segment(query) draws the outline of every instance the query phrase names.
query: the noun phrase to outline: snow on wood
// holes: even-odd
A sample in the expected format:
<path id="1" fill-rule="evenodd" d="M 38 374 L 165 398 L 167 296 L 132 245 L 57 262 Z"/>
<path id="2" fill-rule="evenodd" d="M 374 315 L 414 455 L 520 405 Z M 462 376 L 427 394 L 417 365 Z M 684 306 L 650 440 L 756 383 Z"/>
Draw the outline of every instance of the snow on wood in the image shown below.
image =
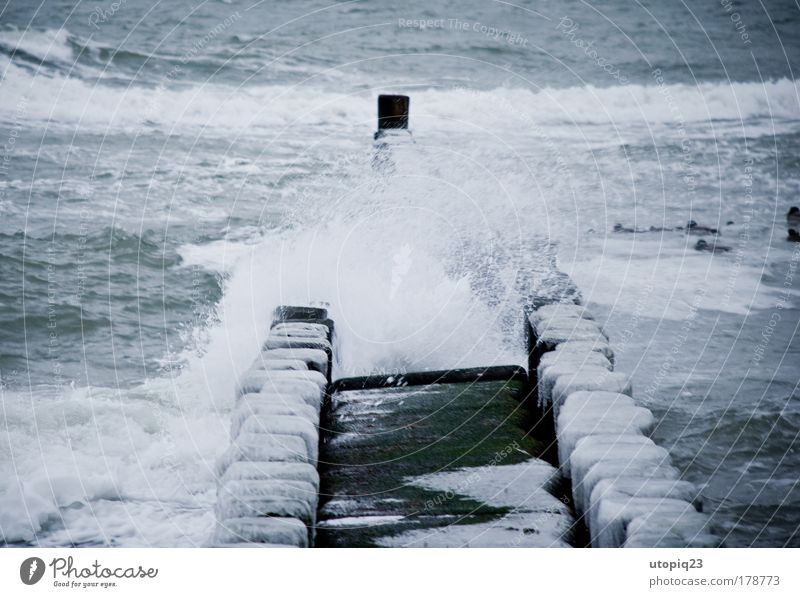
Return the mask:
<path id="1" fill-rule="evenodd" d="M 318 449 L 319 443 L 318 426 L 301 417 L 290 415 L 271 415 L 252 415 L 242 424 L 241 433 L 247 433 L 273 435 L 296 435 L 302 438 L 306 443 L 309 460 L 312 464 L 316 464 L 318 457 Z"/>
<path id="2" fill-rule="evenodd" d="M 319 420 L 319 414 L 314 408 L 302 402 L 296 403 L 282 403 L 264 400 L 265 397 L 258 394 L 249 394 L 247 398 L 253 398 L 239 404 L 232 414 L 231 419 L 231 437 L 234 438 L 239 435 L 241 427 L 245 420 L 254 415 L 269 417 L 274 416 L 289 415 L 301 417 L 313 425 L 317 425 Z"/>
<path id="3" fill-rule="evenodd" d="M 318 490 L 320 481 L 319 474 L 315 466 L 307 463 L 295 462 L 258 462 L 240 461 L 231 464 L 220 479 L 222 485 L 232 481 L 251 480 L 256 481 L 279 480 L 284 479 L 289 480 L 304 481 L 312 485 Z"/>
<path id="4" fill-rule="evenodd" d="M 288 462 L 308 462 L 309 458 L 305 441 L 300 436 L 284 435 L 271 435 L 243 433 L 233 440 L 231 445 L 220 457 L 217 462 L 217 475 L 221 477 L 231 463 L 243 461 L 258 462 L 269 462 L 273 461 Z"/>
<path id="5" fill-rule="evenodd" d="M 249 543 L 287 547 L 308 547 L 309 536 L 307 527 L 302 521 L 296 518 L 278 518 L 247 517 L 222 520 L 218 522 L 212 539 L 213 546 L 235 545 Z"/>
<path id="6" fill-rule="evenodd" d="M 595 435 L 647 435 L 652 429 L 655 423 L 652 412 L 647 409 L 635 406 L 607 405 L 593 405 L 587 404 L 581 409 L 574 409 L 560 414 L 557 420 L 556 428 L 559 460 L 563 474 L 570 477 L 570 456 L 577 442 L 584 437 Z"/>

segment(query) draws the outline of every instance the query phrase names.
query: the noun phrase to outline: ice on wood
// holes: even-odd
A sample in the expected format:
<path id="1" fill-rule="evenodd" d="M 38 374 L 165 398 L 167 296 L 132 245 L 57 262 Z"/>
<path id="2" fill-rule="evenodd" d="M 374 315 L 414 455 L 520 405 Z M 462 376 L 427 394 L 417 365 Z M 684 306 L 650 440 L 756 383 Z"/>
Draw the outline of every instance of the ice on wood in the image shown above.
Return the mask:
<path id="1" fill-rule="evenodd" d="M 559 327 L 550 327 L 537 336 L 537 344 L 542 345 L 547 351 L 562 343 L 569 342 L 575 342 L 608 343 L 607 338 L 598 330 L 581 330 Z"/>
<path id="2" fill-rule="evenodd" d="M 322 393 L 317 384 L 308 380 L 268 377 L 263 374 L 269 372 L 254 372 L 252 370 L 241 376 L 237 389 L 237 396 L 252 393 L 260 393 L 297 394 L 301 396 L 310 404 L 320 399 Z"/>
<path id="3" fill-rule="evenodd" d="M 601 367 L 585 367 L 575 373 L 559 377 L 553 387 L 549 403 L 545 403 L 543 407 L 553 406 L 553 414 L 557 418 L 561 406 L 568 396 L 577 391 L 605 391 L 632 395 L 632 387 L 629 377 L 623 373 L 610 371 Z"/>
<path id="4" fill-rule="evenodd" d="M 715 535 L 709 516 L 695 512 L 688 512 L 677 516 L 657 511 L 653 511 L 638 517 L 629 522 L 627 528 L 627 537 L 623 547 L 693 547 L 697 548 L 718 547 L 722 545 L 721 539 Z"/>
<path id="5" fill-rule="evenodd" d="M 670 464 L 669 454 L 666 450 L 655 445 L 649 438 L 639 435 L 594 435 L 580 438 L 570 456 L 570 469 L 576 510 L 582 515 L 588 507 L 588 499 L 594 486 L 590 480 L 586 478 L 593 466 L 600 464 L 600 470 L 614 462 L 624 465 L 630 465 L 630 470 L 640 470 L 639 466 L 653 469 Z M 618 475 L 635 474 L 626 472 L 625 466 L 621 466 L 622 472 Z M 594 482 L 599 481 L 601 477 L 597 478 L 593 476 Z"/>
<path id="6" fill-rule="evenodd" d="M 303 405 L 312 408 L 316 413 L 320 412 L 323 397 L 314 391 L 310 392 L 291 392 L 288 390 L 283 392 L 273 391 L 265 391 L 257 393 L 251 393 L 240 396 L 237 402 L 237 407 L 242 407 L 249 404 Z"/>
<path id="7" fill-rule="evenodd" d="M 607 339 L 603 338 L 593 341 L 566 341 L 555 345 L 554 352 L 559 353 L 569 353 L 582 354 L 588 352 L 599 352 L 605 356 L 614 365 L 614 354 L 609 344 Z"/>
<path id="8" fill-rule="evenodd" d="M 551 494 L 558 482 L 558 472 L 549 464 L 536 458 L 518 464 L 473 467 L 426 475 L 412 479 L 411 484 L 446 495 L 451 491 L 455 499 L 466 497 L 497 508 L 509 508 L 511 512 L 495 520 L 474 524 L 455 524 L 434 529 L 412 531 L 381 540 L 381 544 L 394 546 L 439 547 L 569 547 L 574 521 L 566 504 Z"/>
<path id="9" fill-rule="evenodd" d="M 303 481 L 313 485 L 318 492 L 320 480 L 319 474 L 315 466 L 307 463 L 293 462 L 234 462 L 227 469 L 220 479 L 222 485 L 232 481 L 247 481 L 288 480 Z"/>
<path id="10" fill-rule="evenodd" d="M 274 543 L 253 543 L 239 542 L 237 543 L 213 543 L 211 547 L 222 549 L 230 548 L 231 549 L 274 549 L 278 548 L 283 549 L 295 549 L 301 547 L 297 545 L 289 545 Z"/>
<path id="11" fill-rule="evenodd" d="M 577 442 L 584 437 L 595 435 L 645 435 L 652 431 L 655 421 L 650 409 L 632 406 L 586 405 L 581 409 L 573 409 L 567 412 L 561 412 L 557 420 L 556 426 L 559 462 L 566 477 L 570 476 L 569 458 Z"/>
<path id="12" fill-rule="evenodd" d="M 305 361 L 309 369 L 317 371 L 327 376 L 327 371 L 329 360 L 327 353 L 323 350 L 306 348 L 282 348 L 262 351 L 259 358 L 265 361 L 278 359 L 297 360 Z"/>
<path id="13" fill-rule="evenodd" d="M 599 367 L 609 371 L 613 368 L 610 363 L 604 356 L 599 353 L 592 353 L 598 355 L 599 359 L 594 358 L 584 359 L 583 357 L 574 360 L 570 358 L 562 359 L 555 364 L 545 365 L 540 364 L 537 375 L 537 380 L 540 405 L 547 405 L 552 403 L 552 394 L 556 381 L 563 376 L 572 376 L 583 372 L 587 370 L 592 371 Z M 552 351 L 545 354 L 558 354 Z"/>
<path id="14" fill-rule="evenodd" d="M 314 512 L 316 512 L 318 501 L 318 492 L 316 487 L 309 482 L 293 479 L 268 480 L 233 480 L 219 486 L 217 492 L 218 502 L 228 495 L 234 500 L 247 501 L 251 499 L 283 497 L 306 502 L 311 506 Z"/>
<path id="15" fill-rule="evenodd" d="M 585 519 L 590 530 L 597 527 L 596 520 L 597 507 L 603 498 L 630 498 L 635 497 L 676 499 L 691 503 L 696 510 L 700 510 L 701 504 L 697 488 L 692 483 L 680 480 L 642 477 L 618 477 L 616 478 L 605 478 L 596 483 L 590 495 L 589 506 Z"/>
<path id="16" fill-rule="evenodd" d="M 680 477 L 680 472 L 667 461 L 661 460 L 654 461 L 643 458 L 638 460 L 609 460 L 597 462 L 582 476 L 582 481 L 577 487 L 574 481 L 575 476 L 573 472 L 573 496 L 576 501 L 576 510 L 587 513 L 591 505 L 590 498 L 592 493 L 597 484 L 604 480 L 632 477 L 643 479 L 659 479 L 675 481 Z M 578 499 L 583 499 L 585 495 L 585 500 L 579 506 Z"/>
<path id="17" fill-rule="evenodd" d="M 540 339 L 550 331 L 565 332 L 577 334 L 598 334 L 607 340 L 607 336 L 600 325 L 593 321 L 580 318 L 560 317 L 540 320 L 534 326 L 534 331 Z"/>
<path id="18" fill-rule="evenodd" d="M 310 349 L 318 349 L 330 353 L 332 349 L 329 341 L 324 338 L 301 338 L 282 336 L 269 336 L 264 345 L 264 350 L 279 349 L 299 349 L 303 348 Z"/>
<path id="19" fill-rule="evenodd" d="M 275 359 L 265 359 L 260 356 L 251 364 L 251 370 L 296 370 L 301 371 L 308 370 L 308 366 L 303 360 Z"/>
<path id="20" fill-rule="evenodd" d="M 321 324 L 292 322 L 293 323 L 283 323 L 275 325 L 270 331 L 270 335 L 275 336 L 328 339 L 330 332 L 329 328 L 325 325 Z"/>
<path id="21" fill-rule="evenodd" d="M 722 541 L 719 537 L 709 534 L 693 535 L 687 538 L 678 534 L 653 532 L 652 534 L 637 534 L 627 538 L 622 547 L 627 548 L 716 548 L 722 546 Z"/>
<path id="22" fill-rule="evenodd" d="M 282 395 L 289 394 L 296 395 L 308 404 L 315 407 L 321 402 L 324 393 L 319 389 L 319 385 L 309 380 L 281 378 L 267 377 L 263 375 L 256 375 L 249 373 L 242 377 L 238 387 L 238 396 L 255 393 L 264 394 L 275 394 Z"/>
<path id="23" fill-rule="evenodd" d="M 612 369 L 612 364 L 605 355 L 600 352 L 587 350 L 575 351 L 565 351 L 555 350 L 544 353 L 540 358 L 538 371 L 541 372 L 552 366 L 564 364 L 576 365 L 580 366 L 595 365 L 602 366 L 610 370 Z"/>
<path id="24" fill-rule="evenodd" d="M 270 435 L 241 433 L 232 443 L 230 447 L 220 456 L 217 462 L 217 476 L 221 477 L 229 466 L 233 463 L 242 461 L 255 462 L 308 462 L 308 455 L 305 441 L 300 436 L 282 435 Z"/>
<path id="25" fill-rule="evenodd" d="M 578 391 L 570 394 L 560 407 L 559 414 L 579 412 L 585 408 L 597 408 L 617 406 L 635 406 L 635 402 L 631 396 L 615 392 L 599 391 Z"/>
<path id="26" fill-rule="evenodd" d="M 571 317 L 592 320 L 595 318 L 588 309 L 584 306 L 571 303 L 554 303 L 552 304 L 544 305 L 532 312 L 529 318 L 532 324 L 536 324 L 538 321 L 556 318 L 567 318 Z"/>
<path id="27" fill-rule="evenodd" d="M 297 518 L 312 527 L 315 521 L 317 496 L 312 485 L 296 481 L 280 480 L 282 481 L 267 481 L 249 482 L 250 486 L 239 494 L 234 491 L 240 488 L 223 489 L 219 492 L 216 508 L 217 520 L 223 520 L 234 518 L 265 517 L 278 517 Z M 246 482 L 233 482 L 239 484 Z"/>
<path id="28" fill-rule="evenodd" d="M 594 520 L 594 528 L 590 529 L 592 547 L 609 548 L 621 547 L 625 542 L 628 523 L 640 516 L 653 512 L 658 512 L 668 516 L 678 517 L 684 514 L 696 512 L 691 504 L 682 500 L 667 498 L 623 497 L 606 497 L 600 501 L 596 510 Z"/>
<path id="29" fill-rule="evenodd" d="M 524 462 L 510 465 L 499 465 L 472 467 L 437 473 L 433 473 L 414 478 L 410 484 L 434 491 L 446 492 L 451 491 L 477 500 L 492 506 L 520 509 L 545 507 L 559 511 L 568 512 L 567 507 L 550 493 L 555 491 L 559 482 L 558 471 L 550 464 L 542 460 L 534 458 Z"/>
<path id="30" fill-rule="evenodd" d="M 317 425 L 319 421 L 319 413 L 312 407 L 304 403 L 286 403 L 264 400 L 262 395 L 249 393 L 247 401 L 241 401 L 231 416 L 231 438 L 237 437 L 245 420 L 254 415 L 265 417 L 288 415 L 301 417 L 313 425 Z"/>
<path id="31" fill-rule="evenodd" d="M 318 457 L 319 434 L 317 426 L 302 417 L 290 415 L 252 415 L 242 424 L 241 433 L 247 433 L 273 435 L 296 435 L 303 438 L 306 444 L 309 459 L 312 464 L 316 464 Z"/>
<path id="32" fill-rule="evenodd" d="M 273 371 L 265 370 L 255 370 L 251 369 L 243 374 L 239 382 L 239 387 L 246 392 L 257 392 L 263 390 L 267 390 L 274 389 L 288 382 L 304 381 L 316 384 L 320 392 L 324 392 L 327 387 L 327 378 L 318 371 L 304 370 L 277 370 Z"/>
<path id="33" fill-rule="evenodd" d="M 306 526 L 301 520 L 294 518 L 275 518 L 249 517 L 223 520 L 218 522 L 212 540 L 212 544 L 221 546 L 242 543 L 241 542 L 275 545 L 290 547 L 308 547 L 308 530 Z"/>
<path id="34" fill-rule="evenodd" d="M 378 545 L 386 547 L 433 548 L 570 548 L 570 544 L 559 537 L 565 533 L 563 517 L 544 516 L 536 512 L 512 512 L 502 517 L 491 521 L 472 524 L 450 524 L 426 529 L 414 530 L 386 537 L 382 537 L 377 541 Z"/>

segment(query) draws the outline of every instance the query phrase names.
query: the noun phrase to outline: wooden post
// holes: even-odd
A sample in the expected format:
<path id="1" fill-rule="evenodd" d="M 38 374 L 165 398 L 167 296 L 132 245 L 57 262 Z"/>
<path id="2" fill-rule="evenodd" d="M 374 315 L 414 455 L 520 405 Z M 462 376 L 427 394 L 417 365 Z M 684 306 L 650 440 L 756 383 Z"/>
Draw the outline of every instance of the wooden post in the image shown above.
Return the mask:
<path id="1" fill-rule="evenodd" d="M 379 95 L 378 100 L 378 130 L 393 129 L 408 129 L 410 97 L 403 95 Z"/>

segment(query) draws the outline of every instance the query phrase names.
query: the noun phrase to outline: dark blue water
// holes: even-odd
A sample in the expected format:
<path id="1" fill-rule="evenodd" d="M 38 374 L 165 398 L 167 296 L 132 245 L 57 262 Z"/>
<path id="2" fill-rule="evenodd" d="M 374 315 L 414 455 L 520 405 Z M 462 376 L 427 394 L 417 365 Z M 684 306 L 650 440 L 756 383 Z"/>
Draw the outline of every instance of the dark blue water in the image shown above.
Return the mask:
<path id="1" fill-rule="evenodd" d="M 342 334 L 342 371 L 351 373 L 522 360 L 522 343 L 509 326 L 524 300 L 524 286 L 537 287 L 543 242 L 553 242 L 559 265 L 573 276 L 617 343 L 620 370 L 633 374 L 638 398 L 663 418 L 657 434 L 692 480 L 704 485 L 708 507 L 731 545 L 798 545 L 799 469 L 795 455 L 800 430 L 797 247 L 786 242 L 785 212 L 800 201 L 800 103 L 795 73 L 800 55 L 800 12 L 793 2 L 707 2 L 700 6 L 653 2 L 423 3 L 211 2 L 120 1 L 116 3 L 10 2 L 0 9 L 0 386 L 3 402 L 0 449 L 0 529 L 7 540 L 46 544 L 195 545 L 203 543 L 212 522 L 214 456 L 227 444 L 227 418 L 235 376 L 254 358 L 271 306 L 281 301 L 328 302 Z M 416 145 L 397 153 L 394 169 L 377 173 L 370 162 L 376 95 L 386 90 L 410 93 Z M 691 219 L 720 230 L 728 253 L 701 253 L 682 231 L 615 234 L 612 226 L 674 228 Z"/>

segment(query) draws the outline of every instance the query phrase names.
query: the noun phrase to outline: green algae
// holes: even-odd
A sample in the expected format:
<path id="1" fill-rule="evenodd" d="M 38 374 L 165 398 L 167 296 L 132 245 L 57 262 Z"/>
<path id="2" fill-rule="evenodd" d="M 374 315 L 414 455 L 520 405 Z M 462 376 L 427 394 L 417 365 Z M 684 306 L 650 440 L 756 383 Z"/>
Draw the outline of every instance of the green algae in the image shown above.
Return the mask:
<path id="1" fill-rule="evenodd" d="M 340 392 L 334 395 L 326 419 L 320 454 L 321 492 L 316 545 L 321 546 L 374 546 L 377 539 L 406 531 L 455 524 L 472 524 L 501 518 L 509 509 L 487 506 L 455 491 L 437 492 L 409 484 L 412 478 L 436 472 L 496 464 L 515 464 L 541 455 L 544 446 L 526 431 L 531 428 L 531 415 L 523 405 L 524 387 L 520 381 L 490 381 Z"/>

